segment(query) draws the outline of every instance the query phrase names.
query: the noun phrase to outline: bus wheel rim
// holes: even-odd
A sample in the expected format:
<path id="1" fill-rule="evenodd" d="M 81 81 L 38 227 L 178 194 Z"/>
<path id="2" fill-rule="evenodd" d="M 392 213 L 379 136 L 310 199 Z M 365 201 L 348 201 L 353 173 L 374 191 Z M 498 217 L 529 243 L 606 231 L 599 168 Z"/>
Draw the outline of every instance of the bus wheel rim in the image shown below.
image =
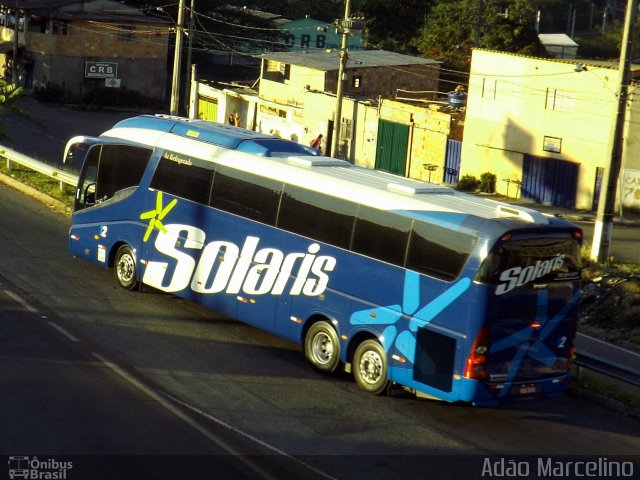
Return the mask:
<path id="1" fill-rule="evenodd" d="M 128 255 L 123 255 L 119 260 L 117 268 L 118 272 L 118 277 L 125 283 L 129 283 L 132 279 L 134 270 L 134 266 L 133 259 Z"/>
<path id="2" fill-rule="evenodd" d="M 318 333 L 314 338 L 312 344 L 312 354 L 314 359 L 320 364 L 326 364 L 330 362 L 333 357 L 334 351 L 334 347 L 333 343 L 331 339 L 327 334 L 323 333 Z"/>
<path id="3" fill-rule="evenodd" d="M 376 351 L 367 351 L 361 357 L 359 365 L 359 369 L 362 380 L 369 384 L 374 384 L 380 380 L 383 369 L 383 361 L 381 356 Z"/>

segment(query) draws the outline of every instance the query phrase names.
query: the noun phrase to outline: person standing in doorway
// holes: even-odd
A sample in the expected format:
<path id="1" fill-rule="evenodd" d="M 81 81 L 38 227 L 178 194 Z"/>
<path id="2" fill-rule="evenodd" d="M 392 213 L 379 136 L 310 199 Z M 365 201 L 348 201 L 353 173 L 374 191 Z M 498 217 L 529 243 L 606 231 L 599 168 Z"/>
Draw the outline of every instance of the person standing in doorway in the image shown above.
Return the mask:
<path id="1" fill-rule="evenodd" d="M 238 127 L 242 127 L 242 118 L 239 113 L 237 113 L 235 114 L 234 123 L 235 121 L 234 125 Z"/>
<path id="2" fill-rule="evenodd" d="M 322 153 L 322 146 L 321 144 L 323 136 L 324 135 L 320 134 L 318 136 L 311 141 L 310 146 L 311 147 L 317 150 L 321 153 Z"/>

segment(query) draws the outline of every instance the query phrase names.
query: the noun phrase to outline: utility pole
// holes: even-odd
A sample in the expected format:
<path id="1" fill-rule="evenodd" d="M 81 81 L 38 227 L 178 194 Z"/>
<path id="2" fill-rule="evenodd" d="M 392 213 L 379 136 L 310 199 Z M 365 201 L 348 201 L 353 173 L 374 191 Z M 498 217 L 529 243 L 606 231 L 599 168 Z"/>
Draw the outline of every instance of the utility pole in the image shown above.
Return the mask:
<path id="1" fill-rule="evenodd" d="M 14 17 L 14 30 L 13 49 L 12 72 L 12 84 L 17 86 L 18 80 L 18 69 L 19 35 L 19 13 L 18 0 L 16 0 L 15 12 Z"/>
<path id="2" fill-rule="evenodd" d="M 190 80 L 192 60 L 193 36 L 194 29 L 195 13 L 195 0 L 191 0 L 190 12 L 189 19 L 189 26 L 188 45 L 187 52 L 186 71 L 188 77 L 186 81 L 189 87 L 185 88 L 184 99 L 184 104 L 188 106 L 190 105 L 190 88 L 192 84 Z"/>
<path id="3" fill-rule="evenodd" d="M 636 16 L 638 0 L 628 0 L 627 5 L 619 66 L 619 82 L 618 100 L 612 122 L 609 144 L 609 154 L 610 162 L 604 173 L 595 224 L 591 254 L 591 259 L 601 263 L 607 263 L 609 259 L 615 203 L 622 158 L 624 127 L 630 78 L 630 64 L 633 36 L 633 28 Z"/>
<path id="4" fill-rule="evenodd" d="M 336 104 L 334 120 L 334 124 L 333 139 L 331 151 L 331 156 L 337 157 L 340 141 L 342 106 L 343 93 L 344 73 L 348 56 L 348 26 L 350 11 L 350 0 L 345 0 L 345 8 L 344 17 L 342 21 L 338 23 L 341 35 L 340 59 L 338 73 L 336 93 Z"/>
<path id="5" fill-rule="evenodd" d="M 174 58 L 171 99 L 170 112 L 171 115 L 179 115 L 179 95 L 180 85 L 181 63 L 183 29 L 184 15 L 184 0 L 180 0 L 179 5 L 178 18 L 176 30 L 176 34 Z"/>
<path id="6" fill-rule="evenodd" d="M 336 31 L 341 34 L 341 38 L 340 59 L 338 73 L 336 93 L 336 110 L 334 118 L 333 140 L 330 153 L 333 157 L 337 157 L 341 139 L 340 140 L 341 129 L 342 111 L 343 89 L 346 65 L 348 58 L 348 35 L 360 33 L 365 28 L 365 23 L 363 19 L 359 18 L 350 18 L 350 0 L 345 0 L 345 9 L 344 18 L 335 21 Z"/>

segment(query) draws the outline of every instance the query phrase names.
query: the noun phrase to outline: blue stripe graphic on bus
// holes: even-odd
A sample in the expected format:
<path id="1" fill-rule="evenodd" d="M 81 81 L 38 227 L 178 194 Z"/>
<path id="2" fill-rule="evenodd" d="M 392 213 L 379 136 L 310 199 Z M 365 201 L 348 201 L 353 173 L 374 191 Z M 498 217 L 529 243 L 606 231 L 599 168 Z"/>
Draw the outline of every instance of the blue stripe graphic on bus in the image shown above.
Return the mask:
<path id="1" fill-rule="evenodd" d="M 302 345 L 306 357 L 317 370 L 327 373 L 349 368 L 359 386 L 368 393 L 382 394 L 394 383 L 414 393 L 453 402 L 466 401 L 479 405 L 497 404 L 509 398 L 555 396 L 567 389 L 579 306 L 581 230 L 569 222 L 518 206 L 471 196 L 446 187 L 360 167 L 345 161 L 323 156 L 303 145 L 259 132 L 210 122 L 162 115 L 126 119 L 98 137 L 73 137 L 65 147 L 65 159 L 81 165 L 68 240 L 71 254 L 114 272 L 116 281 L 123 289 L 134 290 L 144 284 L 199 304 Z"/>
<path id="2" fill-rule="evenodd" d="M 540 325 L 536 328 L 529 326 L 517 332 L 512 335 L 494 343 L 490 349 L 493 354 L 510 348 L 519 345 L 515 355 L 511 361 L 510 366 L 505 383 L 510 384 L 514 381 L 523 359 L 528 356 L 542 363 L 549 365 L 553 364 L 555 360 L 555 354 L 544 342 L 566 316 L 571 309 L 575 307 L 580 298 L 580 290 L 576 290 L 571 299 L 556 315 L 549 319 L 548 312 L 548 290 L 543 290 L 538 293 L 538 305 L 536 315 L 536 321 Z M 498 396 L 503 397 L 509 393 L 509 389 L 504 387 Z M 540 331 L 538 336 L 534 339 L 534 333 Z"/>
<path id="3" fill-rule="evenodd" d="M 387 352 L 394 346 L 408 359 L 413 363 L 414 359 L 416 342 L 415 333 L 418 328 L 425 326 L 441 313 L 467 290 L 471 284 L 471 279 L 463 278 L 418 310 L 420 303 L 420 275 L 411 271 L 406 271 L 402 305 L 394 305 L 358 311 L 353 313 L 350 318 L 350 324 L 355 325 L 390 325 L 383 330 L 382 337 L 383 346 Z M 398 335 L 395 324 L 401 319 L 404 314 L 411 317 L 408 331 L 403 331 Z"/>

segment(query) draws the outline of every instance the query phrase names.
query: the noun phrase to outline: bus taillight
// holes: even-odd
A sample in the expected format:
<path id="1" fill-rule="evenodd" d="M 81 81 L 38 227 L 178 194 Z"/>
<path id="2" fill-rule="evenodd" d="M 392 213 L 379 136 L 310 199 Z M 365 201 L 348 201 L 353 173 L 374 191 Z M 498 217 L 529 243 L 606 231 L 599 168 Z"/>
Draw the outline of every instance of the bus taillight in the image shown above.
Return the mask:
<path id="1" fill-rule="evenodd" d="M 464 377 L 467 378 L 477 380 L 484 380 L 486 376 L 485 364 L 486 364 L 489 342 L 489 328 L 484 326 L 478 333 L 472 347 L 470 355 L 467 359 Z"/>
<path id="2" fill-rule="evenodd" d="M 572 365 L 575 358 L 575 348 L 572 346 L 571 346 L 568 353 L 567 364 L 567 371 L 571 371 Z"/>

